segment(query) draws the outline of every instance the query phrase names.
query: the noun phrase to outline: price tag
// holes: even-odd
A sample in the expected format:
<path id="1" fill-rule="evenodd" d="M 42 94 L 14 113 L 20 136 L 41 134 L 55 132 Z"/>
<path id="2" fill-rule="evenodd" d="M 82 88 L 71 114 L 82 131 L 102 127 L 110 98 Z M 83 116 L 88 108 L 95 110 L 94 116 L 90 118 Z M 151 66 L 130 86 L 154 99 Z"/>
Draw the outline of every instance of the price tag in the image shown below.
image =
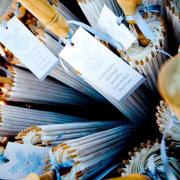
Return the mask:
<path id="1" fill-rule="evenodd" d="M 9 142 L 6 147 L 4 154 L 5 158 L 7 158 L 9 161 L 5 163 L 0 163 L 0 179 L 21 179 L 25 177 L 30 173 L 35 173 L 41 175 L 44 171 L 44 167 L 46 164 L 44 160 L 44 159 L 48 158 L 48 156 L 49 148 L 45 147 L 38 147 L 31 145 L 25 144 L 21 144 Z"/>
<path id="2" fill-rule="evenodd" d="M 41 80 L 45 79 L 45 78 L 50 72 L 59 62 L 58 58 L 40 41 L 39 41 L 37 37 L 33 35 L 19 19 L 15 17 L 14 17 L 7 22 L 7 29 L 3 27 L 0 28 L 0 42 L 6 46 L 24 65 L 28 68 Z"/>
<path id="3" fill-rule="evenodd" d="M 124 49 L 127 50 L 136 40 L 136 38 L 124 24 L 118 24 L 118 17 L 105 5 L 103 8 L 97 24 L 96 29 L 100 31 L 107 34 L 123 45 Z"/>
<path id="4" fill-rule="evenodd" d="M 100 90 L 100 93 L 104 92 L 106 94 L 114 98 L 119 101 L 123 98 L 128 94 L 137 88 L 144 80 L 143 76 L 141 75 L 130 66 L 126 63 L 120 58 L 113 53 L 90 34 L 82 28 L 79 28 L 75 33 L 71 40 L 74 44 L 74 46 L 67 44 L 64 49 L 60 52 L 59 56 L 63 59 L 69 64 L 76 70 L 81 73 L 83 78 L 91 85 L 97 90 Z"/>

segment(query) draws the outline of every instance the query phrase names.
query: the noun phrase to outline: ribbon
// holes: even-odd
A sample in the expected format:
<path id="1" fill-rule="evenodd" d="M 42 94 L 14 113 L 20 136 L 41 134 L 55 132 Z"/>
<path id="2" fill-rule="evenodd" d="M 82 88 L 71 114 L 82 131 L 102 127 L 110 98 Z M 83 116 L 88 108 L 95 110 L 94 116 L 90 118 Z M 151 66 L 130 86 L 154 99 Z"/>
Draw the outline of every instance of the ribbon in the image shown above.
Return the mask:
<path id="1" fill-rule="evenodd" d="M 8 29 L 7 22 L 7 21 L 2 19 L 1 22 L 1 27 L 7 29 Z"/>
<path id="2" fill-rule="evenodd" d="M 161 6 L 159 5 L 154 5 L 146 6 L 142 5 L 138 7 L 138 10 L 141 15 L 143 15 L 148 12 L 151 13 L 159 13 L 161 10 Z"/>
<path id="3" fill-rule="evenodd" d="M 172 117 L 167 124 L 165 129 L 163 135 L 160 148 L 161 158 L 163 165 L 164 171 L 162 172 L 156 170 L 156 167 L 154 161 L 154 156 L 152 155 L 148 160 L 147 166 L 149 171 L 145 172 L 141 172 L 141 173 L 150 177 L 154 180 L 160 180 L 160 176 L 157 174 L 163 174 L 165 173 L 167 180 L 177 180 L 176 176 L 175 176 L 171 167 L 169 164 L 168 155 L 167 157 L 166 149 L 167 149 L 165 144 L 166 138 L 166 133 L 167 133 L 169 129 L 171 129 L 174 123 L 180 123 L 175 116 L 176 115 L 172 115 Z"/>
<path id="4" fill-rule="evenodd" d="M 173 56 L 172 56 L 167 52 L 163 50 L 159 49 L 156 49 L 156 51 L 169 57 L 169 58 L 173 58 Z"/>
<path id="5" fill-rule="evenodd" d="M 9 161 L 3 154 L 0 154 L 0 164 L 5 163 Z"/>
<path id="6" fill-rule="evenodd" d="M 148 159 L 148 163 L 147 164 L 148 168 L 151 173 L 153 178 L 156 177 L 156 168 L 154 160 L 154 155 L 150 156 L 150 158 Z"/>
<path id="7" fill-rule="evenodd" d="M 137 11 L 134 16 L 128 16 L 127 15 L 126 20 L 134 20 L 138 26 L 139 28 L 145 36 L 147 38 L 153 41 L 156 37 L 155 36 L 154 34 L 149 27 L 142 17 L 140 13 Z"/>
<path id="8" fill-rule="evenodd" d="M 140 173 L 148 176 L 151 177 L 152 180 L 160 180 L 159 176 L 157 175 L 156 166 L 154 160 L 154 155 L 150 156 L 148 160 L 147 165 L 149 171 L 145 172 L 142 172 Z"/>
<path id="9" fill-rule="evenodd" d="M 154 5 L 150 6 L 146 6 L 148 7 L 143 6 L 139 6 L 135 14 L 136 15 L 130 16 L 126 16 L 126 20 L 130 21 L 134 20 L 138 26 L 139 28 L 145 36 L 147 38 L 153 41 L 156 38 L 154 34 L 148 26 L 142 17 L 142 15 L 143 15 L 148 12 L 152 12 L 152 13 L 156 12 L 160 12 L 161 7 L 158 5 Z"/>
<path id="10" fill-rule="evenodd" d="M 121 50 L 123 50 L 123 48 L 122 44 L 121 44 L 110 36 L 104 33 L 102 33 L 96 30 L 84 23 L 72 20 L 68 21 L 66 21 L 70 24 L 71 24 L 82 27 L 83 28 L 92 34 L 104 41 L 110 44 L 115 48 Z M 139 13 L 140 10 L 139 9 L 135 15 L 136 16 L 128 16 L 127 15 L 126 20 L 136 20 L 137 22 L 137 24 L 142 31 L 146 37 L 152 40 L 156 38 L 155 37 L 153 33 L 144 21 L 140 14 Z M 154 12 L 159 12 L 160 10 L 160 6 L 158 5 L 151 5 L 153 6 L 143 7 L 143 11 Z M 117 23 L 120 24 L 121 24 L 125 17 L 121 16 L 117 19 Z M 73 43 L 69 40 L 71 40 L 72 34 L 73 33 L 69 32 L 68 37 L 69 38 L 67 38 L 70 43 Z M 143 25 L 146 24 L 146 26 Z M 142 12 L 142 9 L 141 10 Z"/>
<path id="11" fill-rule="evenodd" d="M 162 138 L 160 151 L 161 153 L 161 157 L 165 171 L 166 176 L 168 180 L 177 180 L 177 179 L 172 170 L 170 166 L 168 161 L 168 157 L 166 151 L 165 138 L 166 140 L 166 134 L 168 131 L 168 130 L 172 128 L 174 122 L 177 123 L 176 118 L 174 115 L 172 117 L 167 124 L 165 129 L 163 133 L 163 137 Z"/>
<path id="12" fill-rule="evenodd" d="M 120 50 L 124 50 L 123 49 L 122 43 L 121 45 L 118 41 L 115 40 L 110 36 L 104 33 L 102 33 L 96 30 L 89 26 L 84 23 L 72 20 L 73 21 L 66 21 L 70 24 L 71 24 L 82 27 L 83 28 L 92 34 L 104 41 L 110 44 L 115 48 Z"/>
<path id="13" fill-rule="evenodd" d="M 110 44 L 115 48 L 121 50 L 123 50 L 123 46 L 117 41 L 115 40 L 110 36 L 106 34 L 100 32 L 85 24 L 84 23 L 72 20 L 73 21 L 66 21 L 70 24 L 82 27 L 83 28 L 92 34 L 104 41 Z M 71 31 L 68 34 L 67 39 L 61 38 L 59 40 L 60 44 L 63 40 L 64 44 L 68 44 L 73 45 L 71 38 L 72 38 L 73 34 Z M 71 70 L 68 69 L 61 58 L 60 59 L 61 65 L 63 68 L 67 73 L 71 73 Z M 121 18 L 117 19 L 117 23 L 122 23 L 123 17 L 119 17 Z"/>
<path id="14" fill-rule="evenodd" d="M 56 159 L 52 152 L 52 148 L 49 153 L 51 164 L 52 167 L 51 170 L 54 170 L 56 174 L 56 178 L 57 180 L 61 180 L 61 176 L 60 171 L 67 168 L 72 168 L 74 164 L 74 161 L 72 160 L 66 161 L 68 162 L 61 163 L 59 164 Z"/>
<path id="15" fill-rule="evenodd" d="M 16 7 L 14 14 L 17 18 L 18 17 L 20 13 L 19 10 L 21 6 L 21 3 L 17 2 Z"/>

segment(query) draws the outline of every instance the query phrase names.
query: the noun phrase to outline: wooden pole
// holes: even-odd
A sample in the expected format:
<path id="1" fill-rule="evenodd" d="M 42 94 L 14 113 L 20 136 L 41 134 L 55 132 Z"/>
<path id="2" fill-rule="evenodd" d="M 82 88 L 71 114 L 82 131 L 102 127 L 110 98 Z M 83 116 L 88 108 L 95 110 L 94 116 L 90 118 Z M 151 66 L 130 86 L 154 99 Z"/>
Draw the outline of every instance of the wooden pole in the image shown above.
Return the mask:
<path id="1" fill-rule="evenodd" d="M 59 37 L 63 37 L 63 38 L 67 37 L 69 30 L 69 26 L 65 19 L 62 15 L 58 13 L 56 9 L 47 2 L 47 0 L 17 0 L 30 12 L 49 30 Z"/>

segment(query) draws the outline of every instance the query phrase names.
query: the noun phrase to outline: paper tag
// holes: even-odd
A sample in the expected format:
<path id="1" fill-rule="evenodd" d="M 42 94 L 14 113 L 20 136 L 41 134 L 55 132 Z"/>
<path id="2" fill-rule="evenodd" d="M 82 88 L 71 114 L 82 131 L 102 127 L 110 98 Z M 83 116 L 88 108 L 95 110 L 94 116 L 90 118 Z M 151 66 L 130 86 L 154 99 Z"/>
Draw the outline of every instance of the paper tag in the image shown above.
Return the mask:
<path id="1" fill-rule="evenodd" d="M 9 142 L 5 150 L 4 155 L 9 161 L 9 162 L 4 163 L 0 164 L 0 179 L 18 179 L 26 177 L 29 173 L 35 173 L 40 175 L 43 173 L 43 169 L 45 165 L 45 159 L 47 159 L 49 150 L 49 148 L 45 147 L 37 147 L 35 146 L 22 144 L 14 143 Z"/>
<path id="2" fill-rule="evenodd" d="M 121 59 L 113 53 L 82 28 L 79 28 L 75 33 L 72 39 L 74 46 L 68 45 L 61 51 L 59 55 L 63 59 L 68 63 L 75 69 L 82 74 L 82 77 L 88 81 L 92 85 L 93 85 L 96 90 L 100 89 L 102 93 L 103 92 L 113 97 L 118 100 L 122 99 L 124 96 L 142 81 L 143 77 L 131 67 Z"/>
<path id="3" fill-rule="evenodd" d="M 39 41 L 37 37 L 33 35 L 19 19 L 15 17 L 14 17 L 7 22 L 8 29 L 1 27 L 0 30 L 0 42 L 4 44 L 16 57 L 40 79 L 42 80 L 46 77 L 59 61 L 57 57 L 51 53 L 51 52 L 43 43 Z"/>
<path id="4" fill-rule="evenodd" d="M 123 45 L 123 46 L 126 51 L 136 40 L 136 38 L 129 30 L 124 24 L 120 24 L 120 26 L 117 21 L 118 19 L 118 17 L 105 5 L 103 8 L 97 24 L 96 29 L 100 31 L 107 34 Z"/>
<path id="5" fill-rule="evenodd" d="M 142 17 L 139 12 L 135 12 L 137 13 L 134 15 L 134 18 L 139 28 L 145 36 L 147 38 L 151 40 L 157 39 L 156 38 L 153 32 Z"/>

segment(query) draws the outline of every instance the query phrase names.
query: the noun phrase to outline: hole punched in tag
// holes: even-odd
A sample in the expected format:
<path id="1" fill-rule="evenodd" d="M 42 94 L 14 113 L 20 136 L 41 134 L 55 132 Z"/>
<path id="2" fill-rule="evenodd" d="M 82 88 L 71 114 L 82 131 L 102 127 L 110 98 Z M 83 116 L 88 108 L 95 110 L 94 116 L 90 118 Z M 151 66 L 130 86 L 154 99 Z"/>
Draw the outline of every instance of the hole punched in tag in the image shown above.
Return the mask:
<path id="1" fill-rule="evenodd" d="M 65 47 L 67 43 L 68 44 L 72 46 L 74 46 L 74 43 L 70 40 L 67 39 L 63 40 L 62 39 L 59 41 L 62 46 Z"/>
<path id="2" fill-rule="evenodd" d="M 67 36 L 67 38 L 59 38 L 59 41 L 62 46 L 66 46 L 64 45 L 68 44 L 72 46 L 74 46 L 74 42 L 73 44 L 71 37 L 72 39 L 73 33 L 69 32 Z"/>
<path id="3" fill-rule="evenodd" d="M 1 27 L 7 29 L 8 29 L 7 22 L 8 21 L 2 20 L 1 21 Z"/>
<path id="4" fill-rule="evenodd" d="M 7 23 L 7 19 L 6 16 L 1 15 L 1 16 L 0 17 L 0 26 L 5 29 L 8 29 Z M 0 14 L 2 14 L 2 12 L 0 12 Z"/>

